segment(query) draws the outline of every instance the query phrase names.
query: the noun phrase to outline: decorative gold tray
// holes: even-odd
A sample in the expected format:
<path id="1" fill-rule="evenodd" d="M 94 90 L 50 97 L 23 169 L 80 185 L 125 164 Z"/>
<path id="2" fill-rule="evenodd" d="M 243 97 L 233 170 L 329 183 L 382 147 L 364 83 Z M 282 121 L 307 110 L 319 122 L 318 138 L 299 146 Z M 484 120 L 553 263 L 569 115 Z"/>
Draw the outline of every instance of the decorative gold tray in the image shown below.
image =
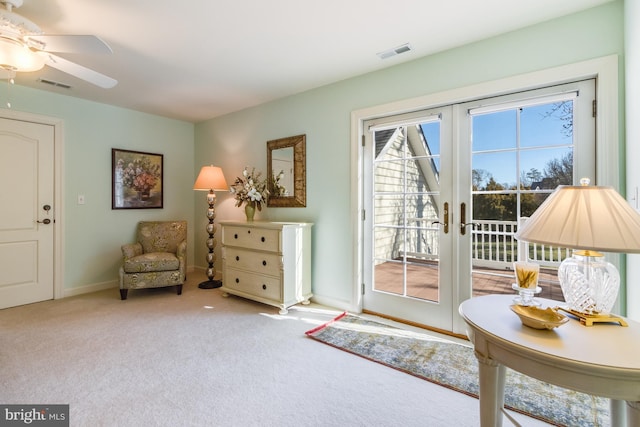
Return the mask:
<path id="1" fill-rule="evenodd" d="M 534 306 L 523 306 L 514 304 L 510 306 L 511 310 L 517 315 L 518 315 L 523 324 L 534 329 L 552 329 L 562 325 L 567 322 L 569 318 L 559 313 L 555 310 L 551 308 L 544 309 Z"/>

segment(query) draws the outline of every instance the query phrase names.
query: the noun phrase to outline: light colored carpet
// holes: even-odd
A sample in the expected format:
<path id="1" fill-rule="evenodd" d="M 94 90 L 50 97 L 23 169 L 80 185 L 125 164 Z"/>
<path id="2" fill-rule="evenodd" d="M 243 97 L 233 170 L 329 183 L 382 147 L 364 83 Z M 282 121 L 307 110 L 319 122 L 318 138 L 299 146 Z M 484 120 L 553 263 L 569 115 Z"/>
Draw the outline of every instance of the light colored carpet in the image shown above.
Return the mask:
<path id="1" fill-rule="evenodd" d="M 275 308 L 235 297 L 222 298 L 220 290 L 198 290 L 197 283 L 206 277 L 192 272 L 181 296 L 177 296 L 173 288 L 130 291 L 128 301 L 120 301 L 118 289 L 0 310 L 0 404 L 70 404 L 71 426 L 331 426 L 478 426 L 478 403 L 476 399 L 328 346 L 322 346 L 305 336 L 304 332 L 335 317 L 340 311 L 317 306 L 296 306 L 282 317 Z M 514 414 L 522 426 L 544 426 L 542 422 Z"/>

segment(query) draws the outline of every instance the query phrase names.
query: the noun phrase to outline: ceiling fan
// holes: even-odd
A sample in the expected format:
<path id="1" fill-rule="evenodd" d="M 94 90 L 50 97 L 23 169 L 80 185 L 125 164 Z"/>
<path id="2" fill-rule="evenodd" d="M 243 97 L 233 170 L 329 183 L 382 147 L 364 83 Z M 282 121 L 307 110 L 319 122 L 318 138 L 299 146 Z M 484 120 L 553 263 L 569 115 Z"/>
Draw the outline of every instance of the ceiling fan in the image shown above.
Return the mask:
<path id="1" fill-rule="evenodd" d="M 51 53 L 65 53 L 111 54 L 112 50 L 107 44 L 98 37 L 93 35 L 45 35 L 39 27 L 31 21 L 12 11 L 12 9 L 22 6 L 24 0 L 0 0 L 0 4 L 4 5 L 4 9 L 0 7 L 0 70 L 5 70 L 11 78 L 17 72 L 37 71 L 46 65 L 105 89 L 112 88 L 117 84 L 117 80 Z"/>

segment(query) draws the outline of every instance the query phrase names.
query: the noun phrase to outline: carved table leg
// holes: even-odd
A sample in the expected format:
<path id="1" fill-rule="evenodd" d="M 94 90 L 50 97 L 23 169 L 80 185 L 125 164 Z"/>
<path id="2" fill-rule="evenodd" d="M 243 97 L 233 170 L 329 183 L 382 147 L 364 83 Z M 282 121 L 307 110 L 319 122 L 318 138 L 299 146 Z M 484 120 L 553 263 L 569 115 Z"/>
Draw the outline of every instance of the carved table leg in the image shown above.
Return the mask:
<path id="1" fill-rule="evenodd" d="M 475 354 L 479 363 L 479 391 L 480 415 L 481 427 L 501 427 L 503 418 L 502 413 L 504 401 L 505 367 L 486 357 L 476 352 Z"/>

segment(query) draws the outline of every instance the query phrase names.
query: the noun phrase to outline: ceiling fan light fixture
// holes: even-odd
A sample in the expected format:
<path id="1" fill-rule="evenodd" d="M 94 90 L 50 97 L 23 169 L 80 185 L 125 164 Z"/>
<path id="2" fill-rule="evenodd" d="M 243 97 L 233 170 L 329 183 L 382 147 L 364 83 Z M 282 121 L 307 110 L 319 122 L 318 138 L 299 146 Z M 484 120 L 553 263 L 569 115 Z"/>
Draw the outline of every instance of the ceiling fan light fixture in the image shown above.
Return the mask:
<path id="1" fill-rule="evenodd" d="M 39 70 L 43 68 L 45 64 L 44 58 L 32 51 L 27 47 L 13 40 L 4 38 L 0 38 L 0 66 L 4 69 L 16 72 L 30 72 Z"/>

